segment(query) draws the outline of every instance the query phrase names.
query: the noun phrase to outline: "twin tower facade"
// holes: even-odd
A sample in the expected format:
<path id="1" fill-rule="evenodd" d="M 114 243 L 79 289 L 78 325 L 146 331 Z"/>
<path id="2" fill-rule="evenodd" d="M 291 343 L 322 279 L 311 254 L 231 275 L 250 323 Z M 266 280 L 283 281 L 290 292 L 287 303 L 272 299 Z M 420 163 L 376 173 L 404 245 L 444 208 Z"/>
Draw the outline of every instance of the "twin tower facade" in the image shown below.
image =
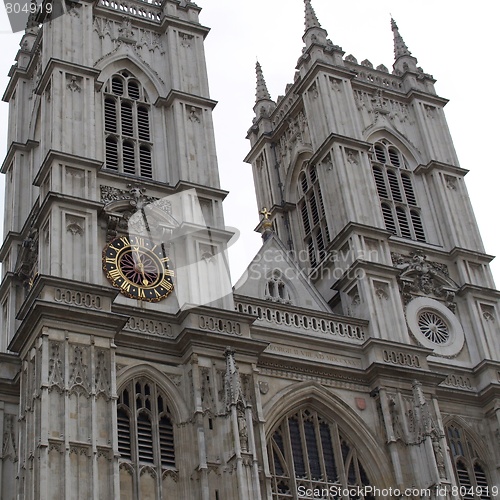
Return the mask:
<path id="1" fill-rule="evenodd" d="M 465 170 L 459 166 L 443 111 L 446 100 L 435 94 L 433 77 L 419 68 L 393 20 L 395 59 L 393 70 L 358 61 L 328 39 L 309 1 L 305 0 L 304 47 L 293 82 L 276 102 L 271 98 L 258 63 L 255 117 L 247 134 L 251 145 L 246 161 L 252 165 L 261 220 L 262 247 L 234 288 L 227 273 L 226 248 L 233 234 L 225 228 L 211 114 L 216 103 L 209 97 L 203 45 L 208 29 L 199 22 L 200 7 L 184 0 L 66 2 L 63 16 L 41 12 L 29 19 L 4 98 L 9 104 L 9 148 L 1 169 L 6 177 L 4 240 L 0 252 L 2 261 L 0 355 L 0 499 L 104 499 L 295 500 L 307 498 L 381 498 L 402 492 L 417 499 L 419 489 L 439 498 L 495 498 L 500 482 L 500 346 L 498 297 L 464 183 Z"/>

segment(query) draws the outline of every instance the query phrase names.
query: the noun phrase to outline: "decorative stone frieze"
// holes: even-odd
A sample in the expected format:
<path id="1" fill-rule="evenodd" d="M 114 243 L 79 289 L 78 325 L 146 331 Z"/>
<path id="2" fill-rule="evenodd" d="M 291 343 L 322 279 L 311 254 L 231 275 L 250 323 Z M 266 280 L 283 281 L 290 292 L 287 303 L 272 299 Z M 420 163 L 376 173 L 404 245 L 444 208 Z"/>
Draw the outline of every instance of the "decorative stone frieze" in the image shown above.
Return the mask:
<path id="1" fill-rule="evenodd" d="M 124 330 L 158 336 L 160 337 L 173 338 L 174 336 L 173 326 L 169 323 L 152 319 L 134 316 L 130 316 L 124 328 Z"/>
<path id="2" fill-rule="evenodd" d="M 55 302 L 62 303 L 79 307 L 88 308 L 86 309 L 102 310 L 102 299 L 99 295 L 56 287 L 53 292 L 53 297 Z"/>
<path id="3" fill-rule="evenodd" d="M 443 386 L 453 387 L 455 388 L 473 391 L 475 389 L 471 381 L 470 377 L 464 375 L 454 374 L 449 374 L 446 378 L 440 385 Z"/>
<path id="4" fill-rule="evenodd" d="M 219 318 L 203 315 L 199 315 L 199 328 L 203 330 L 208 330 L 213 332 L 230 334 L 231 335 L 242 336 L 242 328 L 240 322 Z"/>
<path id="5" fill-rule="evenodd" d="M 353 322 L 352 324 L 335 319 L 329 320 L 325 318 L 320 318 L 316 315 L 300 313 L 293 313 L 289 311 L 275 307 L 270 307 L 256 306 L 239 302 L 235 302 L 235 309 L 240 312 L 257 316 L 263 323 L 272 325 L 278 328 L 290 328 L 330 335 L 347 340 L 358 341 L 363 341 L 365 338 L 364 328 L 360 325 Z"/>
<path id="6" fill-rule="evenodd" d="M 386 363 L 402 366 L 406 366 L 416 368 L 421 368 L 421 364 L 419 356 L 395 350 L 391 350 L 383 349 L 383 361 Z"/>

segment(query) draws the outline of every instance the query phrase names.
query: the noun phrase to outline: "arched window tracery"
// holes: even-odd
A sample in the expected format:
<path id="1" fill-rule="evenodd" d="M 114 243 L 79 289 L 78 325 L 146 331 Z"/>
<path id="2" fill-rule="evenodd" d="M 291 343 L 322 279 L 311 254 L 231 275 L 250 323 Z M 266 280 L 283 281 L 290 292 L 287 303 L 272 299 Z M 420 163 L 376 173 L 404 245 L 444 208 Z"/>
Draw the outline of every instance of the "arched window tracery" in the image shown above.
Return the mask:
<path id="1" fill-rule="evenodd" d="M 176 464 L 175 459 L 174 434 L 173 421 L 167 402 L 166 396 L 156 384 L 148 379 L 142 377 L 130 380 L 122 389 L 118 396 L 117 412 L 118 450 L 120 454 L 120 463 L 127 466 L 125 470 L 132 474 L 133 478 L 132 484 L 139 485 L 141 472 L 145 467 L 154 471 L 156 477 L 161 478 L 165 471 L 175 469 Z"/>
<path id="2" fill-rule="evenodd" d="M 290 293 L 288 285 L 285 282 L 282 277 L 281 271 L 275 270 L 267 280 L 265 288 L 264 297 L 265 299 L 273 302 L 277 302 L 285 304 L 291 304 L 292 302 Z"/>
<path id="3" fill-rule="evenodd" d="M 315 268 L 325 256 L 325 249 L 330 241 L 330 236 L 327 222 L 322 192 L 315 165 L 310 165 L 306 164 L 299 176 L 298 183 L 299 198 L 298 207 L 304 233 L 304 241 L 311 267 Z"/>
<path id="4" fill-rule="evenodd" d="M 419 207 L 418 207 L 412 180 L 412 174 L 408 169 L 407 163 L 401 152 L 385 139 L 374 144 L 373 150 L 374 154 L 372 164 L 372 170 L 381 206 L 382 213 L 386 229 L 397 236 L 424 242 L 426 238 Z"/>
<path id="5" fill-rule="evenodd" d="M 150 119 L 150 105 L 144 88 L 128 71 L 124 70 L 112 76 L 104 88 L 104 121 L 105 143 L 105 168 L 122 173 L 147 178 L 153 178 L 151 130 Z"/>
<path id="6" fill-rule="evenodd" d="M 281 421 L 268 440 L 268 448 L 269 460 L 272 477 L 272 500 L 298 500 L 301 490 L 316 489 L 326 491 L 333 487 L 344 488 L 351 486 L 371 486 L 370 482 L 356 450 L 335 423 L 326 419 L 315 410 L 308 408 L 303 408 L 288 415 Z"/>
<path id="7" fill-rule="evenodd" d="M 488 480 L 486 468 L 483 461 L 481 459 L 474 443 L 465 430 L 459 425 L 455 423 L 451 423 L 446 426 L 445 432 L 448 443 L 457 484 L 466 494 L 461 497 L 465 500 L 481 499 L 483 500 L 490 499 L 491 485 Z"/>

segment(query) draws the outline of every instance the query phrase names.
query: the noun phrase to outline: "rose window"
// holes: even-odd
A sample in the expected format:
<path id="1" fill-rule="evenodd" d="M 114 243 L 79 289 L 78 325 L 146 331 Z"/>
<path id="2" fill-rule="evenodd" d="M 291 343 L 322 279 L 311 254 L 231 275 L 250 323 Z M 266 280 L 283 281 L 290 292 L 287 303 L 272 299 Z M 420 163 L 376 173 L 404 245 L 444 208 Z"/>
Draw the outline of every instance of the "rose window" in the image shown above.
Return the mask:
<path id="1" fill-rule="evenodd" d="M 444 344 L 449 340 L 450 336 L 448 325 L 442 318 L 433 312 L 429 311 L 425 311 L 420 314 L 418 321 L 418 325 L 421 332 L 427 339 L 436 344 Z"/>

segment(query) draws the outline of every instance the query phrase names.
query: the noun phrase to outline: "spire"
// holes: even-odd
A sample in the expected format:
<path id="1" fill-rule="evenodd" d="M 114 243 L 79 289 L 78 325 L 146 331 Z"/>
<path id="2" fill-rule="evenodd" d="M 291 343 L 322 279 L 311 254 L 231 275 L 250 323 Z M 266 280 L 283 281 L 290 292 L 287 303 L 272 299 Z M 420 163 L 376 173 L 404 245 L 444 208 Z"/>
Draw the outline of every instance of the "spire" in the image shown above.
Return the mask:
<path id="1" fill-rule="evenodd" d="M 305 4 L 305 31 L 306 31 L 312 28 L 321 28 L 320 24 L 313 8 L 310 0 L 304 0 Z"/>
<path id="2" fill-rule="evenodd" d="M 273 111 L 276 107 L 276 103 L 272 100 L 265 81 L 260 63 L 257 60 L 256 67 L 256 102 L 253 108 L 257 118 L 264 117 L 269 117 Z"/>
<path id="3" fill-rule="evenodd" d="M 391 27 L 393 32 L 394 38 L 394 52 L 396 61 L 400 56 L 411 56 L 411 53 L 405 43 L 402 37 L 399 32 L 398 26 L 393 18 L 391 18 Z"/>
<path id="4" fill-rule="evenodd" d="M 257 60 L 256 67 L 256 103 L 262 100 L 271 100 L 271 97 L 268 91 L 261 66 Z"/>
<path id="5" fill-rule="evenodd" d="M 412 55 L 399 32 L 398 26 L 393 18 L 391 16 L 391 27 L 394 37 L 394 47 L 395 61 L 393 65 L 396 74 L 401 75 L 407 74 L 408 72 L 413 73 L 417 72 L 417 59 Z M 416 84 L 416 80 L 412 83 L 406 82 L 412 87 Z"/>
<path id="6" fill-rule="evenodd" d="M 327 39 L 328 33 L 321 25 L 311 4 L 311 0 L 304 0 L 305 8 L 305 19 L 304 23 L 305 27 L 305 31 L 302 38 L 305 44 L 306 50 L 313 46 L 326 47 L 333 44 Z"/>

